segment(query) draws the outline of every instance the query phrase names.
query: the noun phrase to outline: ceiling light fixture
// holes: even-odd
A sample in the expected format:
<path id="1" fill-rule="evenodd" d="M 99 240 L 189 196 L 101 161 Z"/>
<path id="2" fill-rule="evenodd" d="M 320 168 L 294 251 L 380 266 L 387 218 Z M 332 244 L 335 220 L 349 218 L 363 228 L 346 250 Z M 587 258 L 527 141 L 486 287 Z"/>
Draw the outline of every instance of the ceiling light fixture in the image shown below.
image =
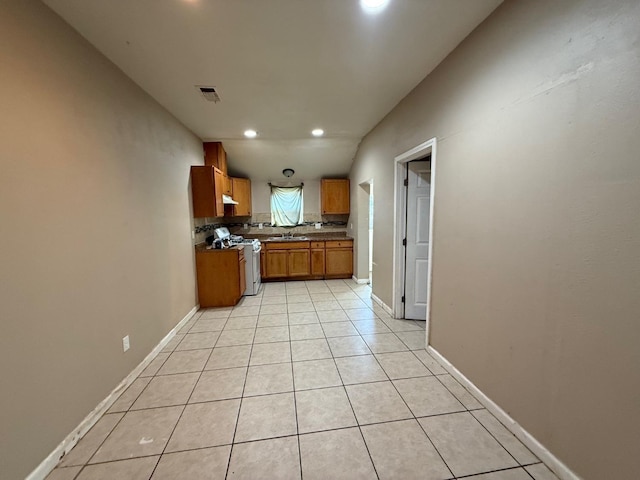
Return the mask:
<path id="1" fill-rule="evenodd" d="M 255 130 L 249 129 L 244 132 L 245 137 L 250 138 L 254 138 L 257 136 L 257 132 Z"/>
<path id="2" fill-rule="evenodd" d="M 287 168 L 282 171 L 282 172 L 284 176 L 288 178 L 293 176 L 295 172 L 294 170 L 290 168 Z"/>
<path id="3" fill-rule="evenodd" d="M 312 135 L 316 137 L 320 137 L 324 135 L 324 130 L 319 128 L 312 130 Z"/>
<path id="4" fill-rule="evenodd" d="M 377 13 L 381 11 L 386 7 L 390 0 L 360 0 L 361 7 L 366 11 L 372 13 Z"/>

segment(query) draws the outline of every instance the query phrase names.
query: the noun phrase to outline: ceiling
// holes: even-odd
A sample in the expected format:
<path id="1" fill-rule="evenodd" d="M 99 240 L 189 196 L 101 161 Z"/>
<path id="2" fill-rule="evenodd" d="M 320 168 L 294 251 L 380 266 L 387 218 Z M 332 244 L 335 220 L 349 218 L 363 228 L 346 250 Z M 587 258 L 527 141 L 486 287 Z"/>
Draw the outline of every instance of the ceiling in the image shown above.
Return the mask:
<path id="1" fill-rule="evenodd" d="M 221 140 L 228 154 L 230 173 L 271 180 L 283 179 L 281 172 L 284 167 L 294 168 L 300 181 L 330 176 L 347 175 L 360 140 L 503 0 L 391 0 L 385 9 L 375 14 L 366 13 L 355 0 L 43 0 L 47 4 L 202 140 Z M 195 86 L 214 86 L 222 99 L 219 103 L 207 102 Z M 324 138 L 313 138 L 309 132 L 315 128 L 325 129 Z M 259 133 L 256 139 L 246 139 L 242 133 L 251 128 Z"/>

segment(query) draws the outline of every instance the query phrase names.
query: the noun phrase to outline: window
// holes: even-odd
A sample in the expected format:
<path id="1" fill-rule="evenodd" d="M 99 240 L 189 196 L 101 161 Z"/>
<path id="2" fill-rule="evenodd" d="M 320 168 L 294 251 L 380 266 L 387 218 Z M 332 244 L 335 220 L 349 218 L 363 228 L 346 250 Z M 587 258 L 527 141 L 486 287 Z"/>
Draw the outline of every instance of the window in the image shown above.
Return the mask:
<path id="1" fill-rule="evenodd" d="M 271 222 L 273 226 L 279 226 L 283 227 L 290 226 L 295 226 L 303 222 L 303 186 L 293 187 L 283 187 L 271 186 Z"/>

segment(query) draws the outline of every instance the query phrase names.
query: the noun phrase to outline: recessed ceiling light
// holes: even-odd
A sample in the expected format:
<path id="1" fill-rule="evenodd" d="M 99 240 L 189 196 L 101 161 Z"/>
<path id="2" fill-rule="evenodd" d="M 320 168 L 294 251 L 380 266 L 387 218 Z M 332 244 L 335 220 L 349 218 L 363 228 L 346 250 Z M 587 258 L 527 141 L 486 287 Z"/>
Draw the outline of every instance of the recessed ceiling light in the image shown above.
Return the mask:
<path id="1" fill-rule="evenodd" d="M 312 135 L 316 137 L 319 137 L 324 135 L 324 130 L 318 128 L 311 131 Z"/>
<path id="2" fill-rule="evenodd" d="M 382 10 L 386 7 L 390 0 L 360 0 L 361 7 L 367 11 L 372 13 L 376 13 Z"/>
<path id="3" fill-rule="evenodd" d="M 257 136 L 257 132 L 255 130 L 249 129 L 244 132 L 245 137 L 250 138 L 254 138 Z"/>

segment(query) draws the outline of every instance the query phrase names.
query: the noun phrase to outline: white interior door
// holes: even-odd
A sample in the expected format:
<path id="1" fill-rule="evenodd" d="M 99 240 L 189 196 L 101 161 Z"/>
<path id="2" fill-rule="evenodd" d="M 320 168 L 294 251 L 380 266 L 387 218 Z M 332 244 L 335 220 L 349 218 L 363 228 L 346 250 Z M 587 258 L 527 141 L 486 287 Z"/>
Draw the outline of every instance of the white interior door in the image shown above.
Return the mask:
<path id="1" fill-rule="evenodd" d="M 426 160 L 408 162 L 406 241 L 405 290 L 405 319 L 426 320 L 428 267 L 429 263 L 429 226 L 431 187 L 431 172 L 430 161 Z"/>

